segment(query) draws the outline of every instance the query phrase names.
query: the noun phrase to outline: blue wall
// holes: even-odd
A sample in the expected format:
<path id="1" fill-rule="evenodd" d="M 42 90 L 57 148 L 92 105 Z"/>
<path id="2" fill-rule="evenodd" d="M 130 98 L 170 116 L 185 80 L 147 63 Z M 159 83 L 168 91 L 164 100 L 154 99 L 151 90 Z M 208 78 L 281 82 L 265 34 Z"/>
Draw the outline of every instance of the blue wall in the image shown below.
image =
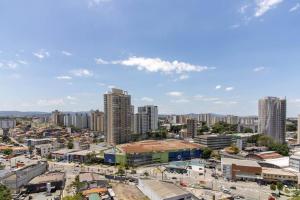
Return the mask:
<path id="1" fill-rule="evenodd" d="M 110 164 L 115 164 L 116 160 L 115 157 L 116 159 L 115 154 L 104 154 L 104 162 Z"/>

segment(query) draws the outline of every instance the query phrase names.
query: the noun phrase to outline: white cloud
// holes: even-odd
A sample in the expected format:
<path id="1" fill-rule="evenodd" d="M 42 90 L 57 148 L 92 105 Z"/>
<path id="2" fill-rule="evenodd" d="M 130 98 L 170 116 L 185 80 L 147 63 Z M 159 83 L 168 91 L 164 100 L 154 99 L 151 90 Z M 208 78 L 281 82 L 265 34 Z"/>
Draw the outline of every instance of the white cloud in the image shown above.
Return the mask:
<path id="1" fill-rule="evenodd" d="M 67 51 L 62 51 L 61 53 L 66 56 L 72 56 L 72 53 L 71 53 Z"/>
<path id="2" fill-rule="evenodd" d="M 61 80 L 70 80 L 73 78 L 70 76 L 65 75 L 63 76 L 57 76 L 56 79 Z"/>
<path id="3" fill-rule="evenodd" d="M 82 77 L 89 77 L 93 76 L 93 73 L 87 69 L 75 69 L 71 71 L 71 74 L 75 75 L 73 76 Z"/>
<path id="4" fill-rule="evenodd" d="M 64 105 L 65 103 L 63 99 L 41 99 L 37 101 L 37 105 L 40 106 L 55 106 Z"/>
<path id="5" fill-rule="evenodd" d="M 17 62 L 23 65 L 27 65 L 29 63 L 27 61 L 23 60 L 18 60 Z"/>
<path id="6" fill-rule="evenodd" d="M 153 102 L 155 100 L 153 98 L 147 97 L 143 97 L 142 96 L 141 101 L 149 102 Z"/>
<path id="7" fill-rule="evenodd" d="M 110 2 L 112 0 L 88 0 L 88 7 L 91 7 L 89 8 L 94 7 L 100 5 L 102 3 Z"/>
<path id="8" fill-rule="evenodd" d="M 41 49 L 36 52 L 33 52 L 33 55 L 38 58 L 41 59 L 43 59 L 50 56 L 50 53 L 44 49 Z"/>
<path id="9" fill-rule="evenodd" d="M 18 63 L 14 61 L 0 61 L 0 68 L 7 69 L 11 69 L 12 70 L 17 68 L 18 67 Z"/>
<path id="10" fill-rule="evenodd" d="M 189 75 L 185 74 L 183 74 L 179 76 L 179 80 L 184 80 L 189 79 Z"/>
<path id="11" fill-rule="evenodd" d="M 244 4 L 246 5 L 242 5 L 239 9 L 239 11 L 238 9 L 239 13 L 244 14 L 246 11 L 250 6 L 249 4 Z"/>
<path id="12" fill-rule="evenodd" d="M 184 94 L 182 92 L 174 91 L 166 93 L 166 95 L 174 97 L 180 97 Z"/>
<path id="13" fill-rule="evenodd" d="M 252 70 L 255 72 L 259 72 L 265 70 L 265 67 L 257 67 Z"/>
<path id="14" fill-rule="evenodd" d="M 298 3 L 290 9 L 289 12 L 293 12 L 299 9 L 300 7 L 300 3 Z"/>
<path id="15" fill-rule="evenodd" d="M 232 29 L 236 29 L 240 27 L 240 24 L 234 24 L 229 27 Z"/>
<path id="16" fill-rule="evenodd" d="M 190 100 L 183 98 L 184 99 L 179 99 L 171 100 L 172 103 L 186 103 L 190 102 Z"/>
<path id="17" fill-rule="evenodd" d="M 76 100 L 78 98 L 71 96 L 67 96 L 66 99 L 69 100 Z"/>
<path id="18" fill-rule="evenodd" d="M 115 88 L 117 87 L 114 85 L 108 85 L 109 90 L 110 89 Z"/>
<path id="19" fill-rule="evenodd" d="M 217 90 L 221 89 L 223 87 L 220 85 L 218 85 L 214 88 Z"/>
<path id="20" fill-rule="evenodd" d="M 256 8 L 255 17 L 260 17 L 270 10 L 271 9 L 275 8 L 278 5 L 284 1 L 282 0 L 256 0 Z"/>
<path id="21" fill-rule="evenodd" d="M 182 74 L 180 73 L 195 72 L 200 72 L 211 69 L 216 69 L 205 66 L 200 66 L 178 61 L 176 60 L 171 62 L 169 61 L 162 60 L 159 58 L 155 58 L 135 57 L 129 57 L 128 59 L 120 61 L 115 61 L 112 63 L 116 64 L 120 64 L 125 66 L 134 67 L 138 69 L 139 70 L 144 70 L 150 72 L 160 72 L 168 74 L 173 73 Z"/>
<path id="22" fill-rule="evenodd" d="M 225 91 L 230 91 L 234 90 L 234 87 L 227 87 L 226 86 Z"/>
<path id="23" fill-rule="evenodd" d="M 101 58 L 95 58 L 96 65 L 97 64 L 110 64 L 110 62 L 108 61 L 106 61 Z"/>
<path id="24" fill-rule="evenodd" d="M 238 104 L 238 102 L 236 101 L 216 101 L 212 103 L 217 104 L 227 105 Z"/>

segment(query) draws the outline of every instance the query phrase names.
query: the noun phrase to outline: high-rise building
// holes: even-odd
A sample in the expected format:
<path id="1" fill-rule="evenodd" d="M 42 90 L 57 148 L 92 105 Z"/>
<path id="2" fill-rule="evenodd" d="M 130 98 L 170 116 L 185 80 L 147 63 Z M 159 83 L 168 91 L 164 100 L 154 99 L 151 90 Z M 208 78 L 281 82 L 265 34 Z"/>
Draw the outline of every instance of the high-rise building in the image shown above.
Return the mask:
<path id="1" fill-rule="evenodd" d="M 106 138 L 106 142 L 109 144 L 114 145 L 128 142 L 132 132 L 132 115 L 131 96 L 125 91 L 118 89 L 113 88 L 111 92 L 104 94 L 104 130 Z"/>
<path id="2" fill-rule="evenodd" d="M 134 116 L 134 122 L 135 128 L 134 132 L 138 134 L 145 134 L 150 131 L 149 124 L 149 117 L 147 113 L 136 113 Z"/>
<path id="3" fill-rule="evenodd" d="M 72 115 L 69 113 L 68 113 L 64 115 L 64 126 L 68 127 L 72 126 Z"/>
<path id="4" fill-rule="evenodd" d="M 286 130 L 285 132 L 286 116 L 286 99 L 282 99 L 274 97 L 266 97 L 264 98 L 259 100 L 258 110 L 259 116 L 258 129 L 258 133 L 265 134 L 269 136 L 279 143 L 285 143 L 285 136 Z"/>
<path id="5" fill-rule="evenodd" d="M 56 110 L 52 112 L 51 117 L 51 121 L 54 125 L 61 126 L 64 124 L 64 114 L 61 112 L 57 110 Z"/>
<path id="6" fill-rule="evenodd" d="M 90 128 L 92 131 L 103 132 L 104 132 L 104 112 L 101 112 L 98 110 L 94 111 L 91 111 L 90 114 Z"/>
<path id="7" fill-rule="evenodd" d="M 150 131 L 154 131 L 158 129 L 158 107 L 153 105 L 145 105 L 147 106 L 139 107 L 138 108 L 138 113 L 143 114 L 144 114 L 148 115 L 148 119 L 147 126 L 149 130 Z"/>
<path id="8" fill-rule="evenodd" d="M 190 137 L 194 138 L 197 134 L 197 127 L 198 123 L 196 119 L 187 119 L 187 133 L 188 137 Z"/>
<path id="9" fill-rule="evenodd" d="M 87 113 L 76 113 L 72 115 L 72 125 L 77 128 L 80 129 L 84 129 L 88 128 L 88 117 Z"/>
<path id="10" fill-rule="evenodd" d="M 300 114 L 298 117 L 298 129 L 297 140 L 297 144 L 300 144 Z"/>

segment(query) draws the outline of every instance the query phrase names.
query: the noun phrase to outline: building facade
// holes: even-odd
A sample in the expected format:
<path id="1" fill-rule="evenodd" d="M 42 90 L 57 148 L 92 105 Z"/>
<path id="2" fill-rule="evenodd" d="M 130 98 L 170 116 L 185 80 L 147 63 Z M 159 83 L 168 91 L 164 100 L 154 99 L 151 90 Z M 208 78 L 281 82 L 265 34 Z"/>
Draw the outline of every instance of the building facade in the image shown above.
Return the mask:
<path id="1" fill-rule="evenodd" d="M 285 138 L 286 130 L 285 132 L 286 116 L 286 99 L 282 99 L 275 97 L 266 97 L 264 98 L 259 100 L 258 113 L 259 113 L 258 132 L 258 133 L 265 134 L 269 136 L 279 143 L 285 143 Z"/>
<path id="2" fill-rule="evenodd" d="M 114 145 L 128 142 L 128 137 L 129 139 L 132 132 L 132 115 L 131 96 L 125 91 L 118 89 L 113 88 L 111 92 L 104 94 L 104 131 L 106 138 L 106 142 L 111 145 Z"/>
<path id="3" fill-rule="evenodd" d="M 198 123 L 196 119 L 187 119 L 187 136 L 190 137 L 194 138 L 197 134 L 197 127 Z"/>
<path id="4" fill-rule="evenodd" d="M 90 116 L 90 128 L 92 131 L 103 132 L 104 132 L 104 112 L 101 112 L 98 110 L 94 111 L 91 111 Z"/>

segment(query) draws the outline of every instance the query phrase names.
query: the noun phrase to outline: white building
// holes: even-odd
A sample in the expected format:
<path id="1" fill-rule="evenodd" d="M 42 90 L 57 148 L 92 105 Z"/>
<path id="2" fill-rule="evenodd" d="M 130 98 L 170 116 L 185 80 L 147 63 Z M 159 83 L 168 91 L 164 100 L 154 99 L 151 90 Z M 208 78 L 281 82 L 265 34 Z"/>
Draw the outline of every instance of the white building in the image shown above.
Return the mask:
<path id="1" fill-rule="evenodd" d="M 291 156 L 289 160 L 289 167 L 297 171 L 298 172 L 300 172 L 300 154 L 298 153 L 299 154 L 295 153 L 297 154 Z"/>
<path id="2" fill-rule="evenodd" d="M 192 195 L 188 192 L 175 185 L 172 183 L 159 181 L 157 180 L 143 179 L 139 179 L 139 182 L 137 187 L 151 200 L 190 200 L 192 199 Z"/>
<path id="3" fill-rule="evenodd" d="M 286 111 L 286 99 L 282 99 L 275 97 L 266 97 L 264 98 L 259 100 L 258 112 L 259 114 L 258 133 L 267 135 L 274 139 L 276 142 L 281 143 L 285 143 L 285 139 Z"/>

